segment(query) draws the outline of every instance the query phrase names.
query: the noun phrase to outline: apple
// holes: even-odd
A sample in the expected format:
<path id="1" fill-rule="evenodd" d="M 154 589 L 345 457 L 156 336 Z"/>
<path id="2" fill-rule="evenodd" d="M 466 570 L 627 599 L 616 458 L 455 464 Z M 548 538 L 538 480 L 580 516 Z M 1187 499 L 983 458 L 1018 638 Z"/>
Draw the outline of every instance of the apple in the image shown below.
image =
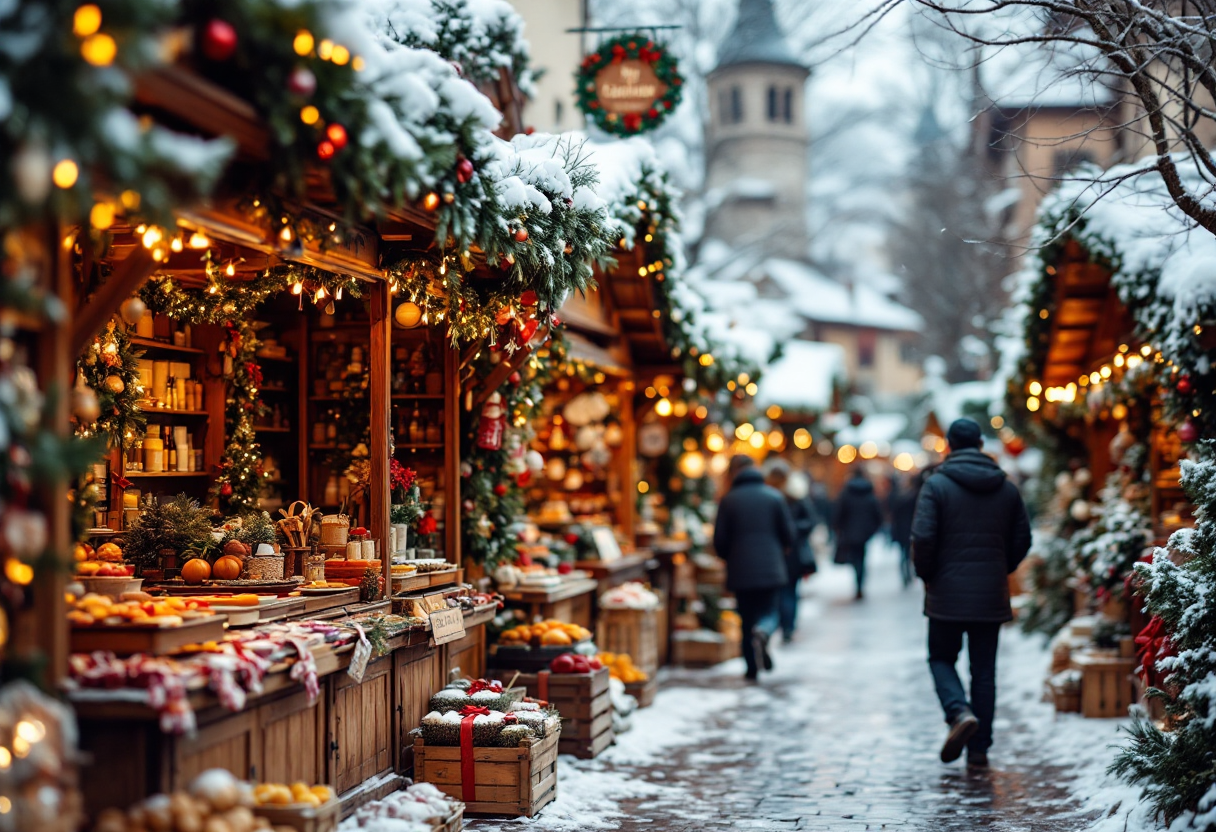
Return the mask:
<path id="1" fill-rule="evenodd" d="M 565 653 L 560 655 L 551 662 L 550 667 L 550 671 L 555 674 L 568 674 L 576 672 L 576 657 L 570 653 Z"/>

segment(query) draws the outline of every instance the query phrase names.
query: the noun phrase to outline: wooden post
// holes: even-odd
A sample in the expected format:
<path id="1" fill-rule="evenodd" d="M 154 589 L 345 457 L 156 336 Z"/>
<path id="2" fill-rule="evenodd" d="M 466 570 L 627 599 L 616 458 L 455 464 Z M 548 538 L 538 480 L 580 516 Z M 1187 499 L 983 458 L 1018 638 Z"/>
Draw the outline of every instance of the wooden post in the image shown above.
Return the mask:
<path id="1" fill-rule="evenodd" d="M 461 521 L 462 509 L 460 463 L 462 394 L 460 381 L 461 355 L 459 351 L 444 347 L 445 398 L 443 435 L 445 439 L 443 471 L 446 486 L 445 505 L 445 547 L 448 561 L 458 565 L 462 563 L 461 540 Z"/>
<path id="2" fill-rule="evenodd" d="M 618 411 L 621 422 L 623 441 L 616 453 L 616 464 L 621 487 L 621 498 L 617 507 L 617 521 L 628 542 L 634 540 L 636 515 L 636 475 L 637 433 L 634 407 L 636 384 L 631 380 L 626 380 L 619 385 L 618 394 L 620 401 Z"/>
<path id="3" fill-rule="evenodd" d="M 370 485 L 367 496 L 369 507 L 369 529 L 374 539 L 381 541 L 381 565 L 385 594 L 391 593 L 391 554 L 389 550 L 390 510 L 389 481 L 391 413 L 391 337 L 392 315 L 389 287 L 386 281 L 377 281 L 370 285 L 370 379 L 369 384 L 370 406 Z"/>

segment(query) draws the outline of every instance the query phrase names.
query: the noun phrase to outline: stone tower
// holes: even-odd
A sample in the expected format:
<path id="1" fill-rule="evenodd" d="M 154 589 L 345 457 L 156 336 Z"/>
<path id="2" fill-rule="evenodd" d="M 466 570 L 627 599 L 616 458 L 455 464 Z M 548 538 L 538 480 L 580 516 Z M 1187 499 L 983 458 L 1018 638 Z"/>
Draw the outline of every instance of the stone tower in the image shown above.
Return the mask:
<path id="1" fill-rule="evenodd" d="M 804 88 L 810 71 L 795 57 L 776 21 L 770 0 L 741 0 L 735 26 L 721 48 L 718 65 L 708 78 L 710 117 L 706 135 L 706 187 L 709 206 L 705 238 L 719 239 L 738 247 L 754 247 L 771 255 L 800 259 L 807 257 L 806 184 L 808 173 L 809 132 L 804 105 Z"/>

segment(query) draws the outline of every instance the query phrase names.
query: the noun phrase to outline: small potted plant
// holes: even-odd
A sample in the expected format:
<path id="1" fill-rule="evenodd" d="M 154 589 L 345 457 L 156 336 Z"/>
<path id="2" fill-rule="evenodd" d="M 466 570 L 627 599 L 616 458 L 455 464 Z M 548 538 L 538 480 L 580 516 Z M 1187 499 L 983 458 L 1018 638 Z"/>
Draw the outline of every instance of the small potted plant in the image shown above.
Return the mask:
<path id="1" fill-rule="evenodd" d="M 417 523 L 423 514 L 423 508 L 420 489 L 417 483 L 417 474 L 394 459 L 390 463 L 390 490 L 392 502 L 390 513 L 392 550 L 394 554 L 404 554 L 408 548 L 408 530 Z"/>
<path id="2" fill-rule="evenodd" d="M 142 576 L 152 578 L 159 569 L 162 577 L 170 577 L 170 573 L 177 568 L 177 561 L 182 554 L 197 546 L 199 542 L 211 540 L 210 509 L 201 506 L 196 500 L 182 494 L 165 503 L 153 495 L 147 495 L 141 503 L 142 512 L 126 532 L 124 551 L 128 559 L 134 563 Z"/>

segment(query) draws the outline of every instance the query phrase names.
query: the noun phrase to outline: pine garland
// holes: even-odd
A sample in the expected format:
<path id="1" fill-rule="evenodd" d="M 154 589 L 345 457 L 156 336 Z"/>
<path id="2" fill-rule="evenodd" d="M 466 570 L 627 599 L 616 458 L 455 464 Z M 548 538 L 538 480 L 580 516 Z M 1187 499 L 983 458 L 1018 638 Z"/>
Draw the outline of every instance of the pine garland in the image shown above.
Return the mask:
<path id="1" fill-rule="evenodd" d="M 144 391 L 138 373 L 138 361 L 144 353 L 134 349 L 124 328 L 111 319 L 102 333 L 97 336 L 77 361 L 77 369 L 84 381 L 96 394 L 100 408 L 100 416 L 94 425 L 77 424 L 76 434 L 83 437 L 98 435 L 104 436 L 109 447 L 128 449 L 146 433 L 147 420 L 140 406 Z"/>
<path id="2" fill-rule="evenodd" d="M 250 321 L 243 319 L 234 324 L 226 323 L 233 369 L 225 404 L 225 426 L 228 439 L 211 492 L 212 497 L 218 499 L 221 509 L 228 515 L 256 510 L 263 480 L 262 459 L 254 425 L 268 410 L 258 396 L 263 376 L 255 358 L 260 342 Z"/>

